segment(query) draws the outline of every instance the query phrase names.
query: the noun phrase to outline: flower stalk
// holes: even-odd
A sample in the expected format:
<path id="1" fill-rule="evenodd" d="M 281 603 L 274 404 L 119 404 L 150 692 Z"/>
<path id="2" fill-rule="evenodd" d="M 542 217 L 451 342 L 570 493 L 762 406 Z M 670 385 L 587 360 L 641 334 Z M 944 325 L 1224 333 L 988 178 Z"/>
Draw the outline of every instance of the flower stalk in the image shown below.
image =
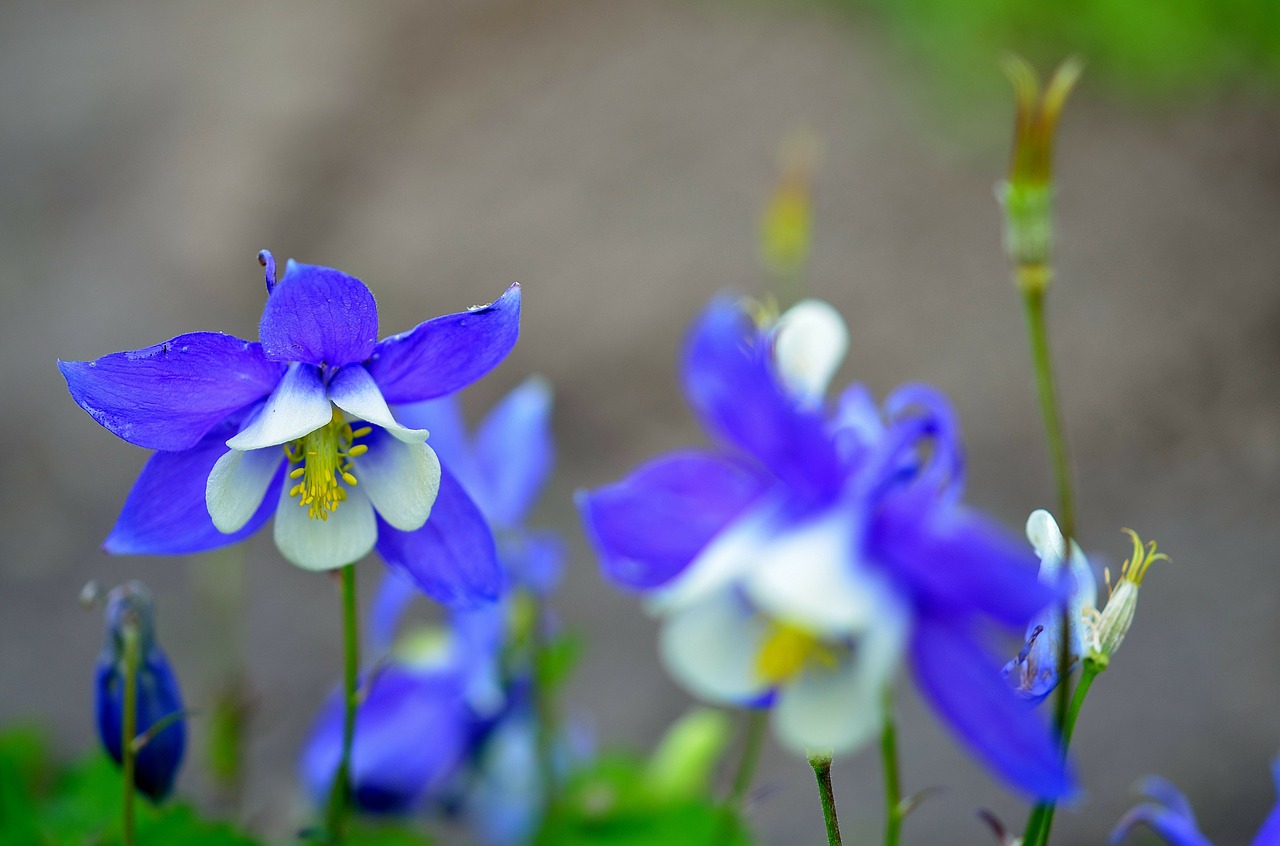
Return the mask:
<path id="1" fill-rule="evenodd" d="M 343 839 L 347 814 L 351 803 L 351 752 L 354 740 L 358 694 L 359 641 L 357 613 L 355 568 L 353 563 L 341 568 L 344 642 L 344 716 L 341 752 L 338 767 L 330 793 L 327 820 L 327 829 L 333 842 L 338 843 Z"/>
<path id="2" fill-rule="evenodd" d="M 830 755 L 818 754 L 810 754 L 808 760 L 815 774 L 818 786 L 827 838 L 828 846 L 841 846 L 842 843 L 836 811 L 830 771 L 832 759 Z"/>
<path id="3" fill-rule="evenodd" d="M 886 691 L 885 717 L 881 737 L 881 750 L 884 773 L 885 789 L 885 846 L 898 846 L 903 813 L 901 784 L 899 770 L 896 736 L 896 727 L 893 719 L 891 695 Z"/>
<path id="4" fill-rule="evenodd" d="M 137 751 L 134 742 L 137 731 L 138 687 L 139 666 L 141 658 L 141 641 L 136 618 L 131 613 L 126 616 L 122 629 L 124 673 L 123 710 L 121 722 L 121 767 L 123 792 L 122 819 L 122 846 L 133 846 L 135 839 L 135 770 Z"/>

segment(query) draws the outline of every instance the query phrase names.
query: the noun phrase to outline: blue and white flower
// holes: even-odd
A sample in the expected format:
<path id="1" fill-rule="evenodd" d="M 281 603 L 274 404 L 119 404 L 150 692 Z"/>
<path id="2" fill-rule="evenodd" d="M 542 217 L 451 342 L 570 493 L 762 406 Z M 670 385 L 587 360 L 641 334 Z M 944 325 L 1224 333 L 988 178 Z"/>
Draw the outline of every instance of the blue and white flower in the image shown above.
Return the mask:
<path id="1" fill-rule="evenodd" d="M 1140 783 L 1139 792 L 1151 801 L 1137 806 L 1124 816 L 1113 831 L 1110 840 L 1111 846 L 1118 846 L 1134 828 L 1144 824 L 1171 846 L 1213 846 L 1201 832 L 1190 803 L 1169 781 L 1150 775 Z M 1251 846 L 1280 846 L 1280 802 L 1279 800 L 1251 842 Z M 1272 762 L 1272 774 L 1278 796 L 1280 796 L 1280 757 Z"/>
<path id="2" fill-rule="evenodd" d="M 119 764 L 122 758 L 125 670 L 125 627 L 131 627 L 136 637 L 139 661 L 136 679 L 135 737 L 150 735 L 135 756 L 134 782 L 137 789 L 155 801 L 163 800 L 171 791 L 185 752 L 186 734 L 183 703 L 177 679 L 155 635 L 155 602 L 150 592 L 141 582 L 131 581 L 114 589 L 108 594 L 105 611 L 106 639 L 97 662 L 95 678 L 95 711 L 99 738 L 111 758 Z"/>
<path id="3" fill-rule="evenodd" d="M 802 321 L 785 314 L 777 324 L 758 325 L 738 300 L 719 298 L 697 320 L 685 349 L 682 374 L 686 396 L 717 446 L 682 450 L 651 460 L 620 482 L 579 495 L 584 523 L 611 581 L 643 594 L 652 608 L 664 617 L 660 650 L 671 673 L 694 693 L 717 703 L 772 706 L 774 727 L 783 743 L 797 750 L 845 752 L 865 744 L 882 727 L 885 696 L 900 664 L 910 663 L 922 693 L 971 752 L 1012 785 L 1036 796 L 1061 796 L 1072 784 L 1048 727 L 1010 692 L 982 641 L 991 624 L 1020 628 L 1056 596 L 1037 581 L 1030 552 L 987 517 L 962 505 L 963 466 L 958 426 L 947 400 L 926 385 L 906 385 L 890 395 L 881 412 L 861 385 L 845 390 L 833 415 L 820 399 L 842 351 L 843 332 L 826 330 L 834 342 L 811 344 L 786 337 Z M 807 308 L 809 320 L 825 312 Z"/>
<path id="4" fill-rule="evenodd" d="M 130 443 L 156 451 L 133 488 L 104 548 L 116 554 L 182 554 L 210 549 L 246 538 L 275 513 L 274 539 L 284 557 L 312 571 L 336 568 L 357 561 L 377 545 L 386 561 L 407 571 L 424 590 L 441 601 L 457 603 L 496 595 L 500 574 L 492 553 L 493 541 L 477 509 L 425 442 L 428 432 L 400 424 L 388 404 L 417 402 L 456 392 L 491 370 L 514 345 L 519 329 L 520 287 L 514 284 L 495 303 L 424 322 L 411 330 L 377 342 L 378 314 L 372 294 L 361 281 L 334 269 L 290 262 L 277 284 L 273 259 L 264 251 L 268 293 L 256 343 L 209 331 L 182 335 L 155 346 L 84 362 L 58 362 L 74 400 L 103 426 Z"/>
<path id="5" fill-rule="evenodd" d="M 1027 538 L 1040 559 L 1039 580 L 1051 588 L 1067 580 L 1062 587 L 1071 597 L 1068 612 L 1070 622 L 1067 673 L 1092 651 L 1092 633 L 1097 615 L 1097 585 L 1089 562 L 1075 541 L 1071 542 L 1070 562 L 1065 575 L 1063 569 L 1067 544 L 1055 520 L 1049 512 L 1039 508 L 1029 516 L 1026 526 Z M 1034 703 L 1042 701 L 1059 683 L 1061 674 L 1062 638 L 1062 611 L 1060 606 L 1049 606 L 1028 624 L 1025 647 L 1005 666 L 1003 673 L 1018 695 Z"/>

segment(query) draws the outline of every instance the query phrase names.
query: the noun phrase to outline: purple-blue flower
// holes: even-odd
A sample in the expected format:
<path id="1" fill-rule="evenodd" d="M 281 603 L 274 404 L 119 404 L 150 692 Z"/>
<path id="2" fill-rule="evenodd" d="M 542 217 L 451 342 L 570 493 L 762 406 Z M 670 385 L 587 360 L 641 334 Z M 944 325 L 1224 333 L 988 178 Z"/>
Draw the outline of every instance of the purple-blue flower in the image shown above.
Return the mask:
<path id="1" fill-rule="evenodd" d="M 1150 776 L 1142 781 L 1139 788 L 1142 795 L 1151 800 L 1134 808 L 1124 816 L 1113 831 L 1109 842 L 1114 846 L 1122 842 L 1129 832 L 1140 825 L 1146 825 L 1171 846 L 1212 846 L 1211 842 L 1201 833 L 1190 803 L 1171 783 L 1159 777 Z M 1252 846 L 1280 846 L 1280 802 L 1279 800 L 1253 839 Z M 1272 762 L 1272 774 L 1278 796 L 1280 796 L 1280 757 Z"/>
<path id="2" fill-rule="evenodd" d="M 988 517 L 962 504 L 963 465 L 958 424 L 946 398 L 925 385 L 904 385 L 878 409 L 862 386 L 846 389 L 832 414 L 821 399 L 844 335 L 831 329 L 832 315 L 807 303 L 803 312 L 759 325 L 740 301 L 722 296 L 697 319 L 684 350 L 682 377 L 687 398 L 716 446 L 676 451 L 647 462 L 623 481 L 579 495 L 584 524 L 611 581 L 641 594 L 664 619 L 660 646 L 669 670 L 697 695 L 726 704 L 770 704 L 779 738 L 791 748 L 848 751 L 872 739 L 882 724 L 885 693 L 900 663 L 909 662 L 922 693 L 968 750 L 1011 785 L 1039 797 L 1061 797 L 1073 786 L 1048 727 L 1010 692 L 983 641 L 992 626 L 1021 627 L 1056 596 L 1037 581 L 1031 553 Z M 833 340 L 824 346 L 799 343 L 788 334 L 819 332 Z"/>
<path id="3" fill-rule="evenodd" d="M 421 323 L 412 330 L 377 341 L 378 315 L 372 294 L 361 281 L 334 269 L 290 262 L 277 284 L 273 259 L 264 251 L 268 292 L 256 343 L 209 331 L 182 335 L 155 346 L 84 362 L 58 362 L 74 400 L 103 426 L 128 442 L 156 451 L 130 493 L 120 517 L 103 546 L 116 554 L 181 554 L 212 549 L 247 537 L 275 513 L 274 538 L 285 558 L 313 571 L 335 568 L 357 561 L 377 545 L 386 561 L 407 571 L 426 592 L 449 604 L 497 595 L 500 574 L 492 553 L 493 540 L 478 510 L 425 442 L 427 431 L 402 426 L 388 407 L 452 394 L 489 372 L 514 345 L 519 329 L 520 287 L 514 284 L 494 303 Z"/>
<path id="4" fill-rule="evenodd" d="M 106 638 L 97 663 L 95 678 L 95 710 L 99 737 L 109 755 L 119 764 L 122 758 L 125 670 L 125 627 L 131 627 L 136 634 L 139 660 L 136 681 L 137 697 L 135 737 L 144 736 L 160 723 L 165 722 L 135 755 L 134 781 L 136 788 L 156 802 L 164 799 L 171 791 L 185 751 L 186 731 L 182 700 L 177 680 L 155 636 L 154 601 L 149 589 L 135 580 L 113 589 L 108 596 L 105 610 Z"/>

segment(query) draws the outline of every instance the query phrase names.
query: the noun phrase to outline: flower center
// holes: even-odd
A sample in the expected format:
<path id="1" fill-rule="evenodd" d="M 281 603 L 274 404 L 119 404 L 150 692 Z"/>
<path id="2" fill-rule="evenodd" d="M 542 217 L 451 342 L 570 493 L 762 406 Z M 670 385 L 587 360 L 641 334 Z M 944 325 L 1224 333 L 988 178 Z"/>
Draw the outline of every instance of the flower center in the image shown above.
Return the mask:
<path id="1" fill-rule="evenodd" d="M 290 497 L 298 497 L 300 507 L 309 507 L 309 517 L 324 521 L 348 495 L 339 482 L 352 486 L 357 484 L 351 460 L 365 453 L 369 447 L 364 444 L 354 444 L 355 440 L 371 433 L 372 428 L 367 426 L 354 430 L 344 419 L 342 412 L 335 408 L 330 422 L 300 438 L 285 444 L 284 449 L 290 464 L 302 465 L 290 471 L 290 478 L 299 481 L 290 491 Z"/>
<path id="2" fill-rule="evenodd" d="M 767 684 L 774 686 L 791 680 L 810 664 L 815 664 L 828 669 L 835 669 L 839 660 L 838 647 L 819 639 L 815 634 L 799 626 L 790 623 L 772 621 L 756 660 L 756 671 Z"/>

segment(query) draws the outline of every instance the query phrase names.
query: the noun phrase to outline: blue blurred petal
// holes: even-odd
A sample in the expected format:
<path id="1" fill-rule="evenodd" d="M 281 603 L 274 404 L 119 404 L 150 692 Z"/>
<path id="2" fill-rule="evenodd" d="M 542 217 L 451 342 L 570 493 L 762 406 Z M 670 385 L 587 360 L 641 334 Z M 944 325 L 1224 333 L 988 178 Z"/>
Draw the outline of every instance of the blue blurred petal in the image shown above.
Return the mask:
<path id="1" fill-rule="evenodd" d="M 396 530 L 379 517 L 377 549 L 387 563 L 404 571 L 425 592 L 443 604 L 454 607 L 467 607 L 497 599 L 503 587 L 503 575 L 498 562 L 493 535 L 482 514 L 448 470 L 442 470 L 439 492 L 429 518 L 423 528 L 410 532 Z"/>
<path id="2" fill-rule="evenodd" d="M 506 570 L 516 582 L 540 596 L 546 596 L 555 590 L 562 576 L 565 563 L 568 559 L 568 549 L 563 539 L 553 531 L 531 531 L 504 538 L 499 545 L 499 556 Z"/>
<path id="3" fill-rule="evenodd" d="M 231 414 L 269 395 L 284 373 L 283 365 L 267 360 L 260 345 L 219 333 L 202 332 L 178 336 L 161 344 L 134 351 L 115 353 L 90 362 L 57 362 L 74 400 L 98 423 L 127 442 L 153 450 L 182 450 L 194 446 L 211 428 Z"/>
<path id="4" fill-rule="evenodd" d="M 362 694 L 356 717 L 355 739 L 352 751 L 352 785 L 356 806 L 367 813 L 405 813 L 416 809 L 426 793 L 452 775 L 462 763 L 467 735 L 467 716 L 457 677 L 450 673 L 430 673 L 389 665 L 376 672 Z M 305 748 L 301 764 L 301 776 L 313 800 L 320 806 L 325 802 L 340 758 L 343 714 L 342 696 L 336 690 L 325 702 Z"/>
<path id="5" fill-rule="evenodd" d="M 800 492 L 818 498 L 830 497 L 838 490 L 843 474 L 833 439 L 827 433 L 821 410 L 805 406 L 787 392 L 774 374 L 768 342 L 738 301 L 722 296 L 711 303 L 693 327 L 685 348 L 682 375 L 686 396 L 705 427 L 724 441 L 739 447 Z"/>
<path id="6" fill-rule="evenodd" d="M 985 614 L 1008 626 L 1022 626 L 1057 597 L 1055 590 L 1040 583 L 1036 574 L 1036 558 L 1021 540 L 979 512 L 964 507 L 946 505 L 939 507 L 927 490 L 911 490 L 891 497 L 882 504 L 870 529 L 867 545 L 873 557 L 887 566 L 890 576 L 899 580 L 926 609 L 959 614 Z"/>
<path id="7" fill-rule="evenodd" d="M 301 362 L 333 368 L 367 359 L 373 352 L 378 330 L 377 308 L 372 293 L 360 280 L 332 268 L 302 264 L 289 260 L 283 277 L 268 297 L 260 323 L 259 333 L 266 356 L 276 361 Z"/>
<path id="8" fill-rule="evenodd" d="M 426 321 L 410 331 L 389 337 L 378 343 L 369 363 L 369 369 L 388 403 L 412 403 L 439 397 L 462 389 L 492 370 L 513 347 L 518 337 L 520 309 L 520 286 L 516 282 L 496 301 L 488 305 Z"/>
<path id="9" fill-rule="evenodd" d="M 962 627 L 935 619 L 925 618 L 918 621 L 912 644 L 914 674 L 920 689 L 967 749 L 1010 785 L 1036 798 L 1059 798 L 1073 790 L 1073 780 L 1064 767 L 1057 742 L 1035 711 L 1026 708 L 1000 678 L 996 664 Z"/>
<path id="10" fill-rule="evenodd" d="M 111 554 L 150 555 L 179 555 L 205 551 L 234 543 L 251 535 L 270 517 L 277 505 L 283 472 L 279 473 L 252 518 L 238 531 L 225 535 L 214 526 L 206 504 L 206 481 L 216 461 L 228 451 L 224 441 L 236 432 L 236 423 L 228 422 L 218 426 L 193 448 L 178 452 L 157 452 L 147 462 L 127 498 L 118 520 L 104 543 L 104 549 Z M 285 461 L 281 451 L 281 466 Z"/>
<path id="11" fill-rule="evenodd" d="M 1255 837 L 1252 846 L 1280 846 L 1280 800 L 1267 817 Z M 1272 773 L 1277 793 L 1280 796 L 1280 756 L 1272 762 Z"/>
<path id="12" fill-rule="evenodd" d="M 457 396 L 452 394 L 437 399 L 397 406 L 394 410 L 395 416 L 403 425 L 429 431 L 428 443 L 442 462 L 479 506 L 486 499 L 481 488 L 480 474 L 475 462 L 466 425 Z"/>
<path id="13" fill-rule="evenodd" d="M 1129 811 L 1120 821 L 1111 834 L 1110 844 L 1119 844 L 1133 828 L 1144 823 L 1171 846 L 1214 846 L 1199 830 L 1194 820 L 1174 810 L 1155 804 L 1143 804 Z"/>
<path id="14" fill-rule="evenodd" d="M 578 502 L 585 528 L 600 555 L 606 576 L 623 587 L 648 590 L 666 583 L 680 573 L 715 536 L 761 497 L 769 483 L 756 472 L 734 461 L 708 453 L 688 451 L 669 454 L 643 465 L 623 481 L 578 495 Z"/>
<path id="15" fill-rule="evenodd" d="M 521 524 L 550 473 L 554 460 L 554 448 L 550 428 L 552 397 L 550 385 L 545 379 L 536 376 L 528 379 L 504 397 L 489 413 L 477 430 L 475 442 L 476 459 L 485 482 L 483 493 L 472 491 L 483 511 L 496 526 L 513 527 Z"/>
<path id="16" fill-rule="evenodd" d="M 406 572 L 399 568 L 387 567 L 382 577 L 366 627 L 369 650 L 375 658 L 389 654 L 393 647 L 400 620 L 409 603 L 419 594 L 415 584 Z"/>

